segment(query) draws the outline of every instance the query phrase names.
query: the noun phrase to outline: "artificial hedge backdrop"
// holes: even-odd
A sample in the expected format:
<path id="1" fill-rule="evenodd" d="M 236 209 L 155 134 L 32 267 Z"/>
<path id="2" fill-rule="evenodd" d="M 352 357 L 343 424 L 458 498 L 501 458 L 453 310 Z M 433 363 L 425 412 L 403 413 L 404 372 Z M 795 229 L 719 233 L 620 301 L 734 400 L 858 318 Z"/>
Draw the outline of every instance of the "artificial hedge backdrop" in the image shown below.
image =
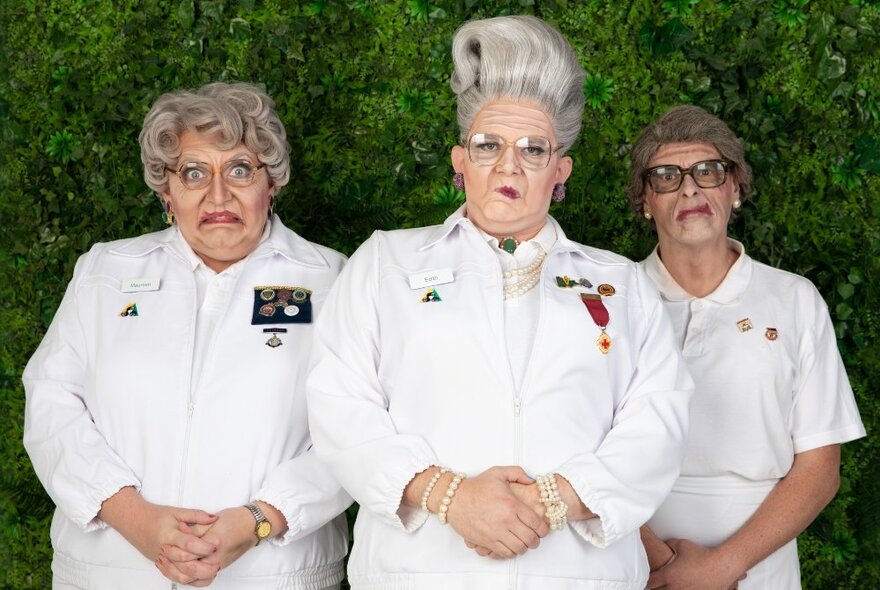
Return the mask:
<path id="1" fill-rule="evenodd" d="M 53 316 L 76 259 L 93 243 L 160 229 L 160 204 L 144 185 L 136 138 L 149 105 L 163 92 L 219 79 L 261 83 L 276 100 L 292 144 L 292 179 L 276 208 L 288 224 L 306 237 L 349 253 L 374 230 L 439 223 L 464 197 L 451 186 L 448 153 L 456 138 L 453 96 L 449 88 L 451 34 L 465 19 L 515 13 L 536 14 L 555 24 L 573 44 L 588 74 L 583 135 L 571 153 L 576 162 L 566 201 L 551 210 L 572 238 L 641 259 L 653 244 L 652 234 L 629 213 L 624 193 L 629 146 L 641 128 L 672 104 L 696 103 L 722 116 L 747 143 L 747 155 L 755 170 L 755 194 L 731 229 L 756 259 L 808 276 L 825 296 L 836 324 L 838 340 L 869 434 L 877 432 L 880 317 L 878 310 L 880 183 L 880 7 L 871 0 L 771 0 L 743 2 L 704 0 L 563 1 L 369 0 L 290 2 L 279 0 L 0 0 L 0 343 L 0 588 L 48 588 L 50 584 L 48 527 L 53 507 L 34 475 L 21 444 L 24 397 L 19 375 Z M 880 588 L 880 475 L 876 437 L 844 446 L 841 492 L 800 541 L 805 588 Z"/>

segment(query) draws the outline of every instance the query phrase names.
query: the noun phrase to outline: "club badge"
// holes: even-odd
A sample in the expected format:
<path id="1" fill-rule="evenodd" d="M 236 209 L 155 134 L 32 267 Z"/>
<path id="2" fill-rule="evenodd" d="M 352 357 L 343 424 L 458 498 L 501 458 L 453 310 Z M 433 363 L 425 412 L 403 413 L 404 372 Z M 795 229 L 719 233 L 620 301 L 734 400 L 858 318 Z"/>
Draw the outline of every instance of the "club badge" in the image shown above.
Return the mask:
<path id="1" fill-rule="evenodd" d="M 778 330 L 772 327 L 768 327 L 765 331 L 765 338 L 769 341 L 773 341 L 777 340 L 778 336 Z"/>
<path id="2" fill-rule="evenodd" d="M 267 324 L 311 323 L 312 319 L 311 290 L 302 287 L 292 286 L 255 286 L 254 291 L 254 301 L 251 325 Z"/>
<path id="3" fill-rule="evenodd" d="M 740 332 L 744 333 L 752 329 L 753 327 L 751 320 L 749 318 L 745 318 L 739 321 L 738 321 L 736 325 Z"/>
<path id="4" fill-rule="evenodd" d="M 135 317 L 139 316 L 139 315 L 136 303 L 128 303 L 118 315 L 121 317 Z"/>
<path id="5" fill-rule="evenodd" d="M 441 302 L 442 300 L 437 290 L 435 289 L 427 290 L 421 300 L 422 303 L 436 302 Z"/>
<path id="6" fill-rule="evenodd" d="M 582 287 L 587 288 L 592 288 L 592 284 L 587 278 L 573 279 L 567 276 L 556 276 L 555 279 L 557 286 L 564 288 Z"/>

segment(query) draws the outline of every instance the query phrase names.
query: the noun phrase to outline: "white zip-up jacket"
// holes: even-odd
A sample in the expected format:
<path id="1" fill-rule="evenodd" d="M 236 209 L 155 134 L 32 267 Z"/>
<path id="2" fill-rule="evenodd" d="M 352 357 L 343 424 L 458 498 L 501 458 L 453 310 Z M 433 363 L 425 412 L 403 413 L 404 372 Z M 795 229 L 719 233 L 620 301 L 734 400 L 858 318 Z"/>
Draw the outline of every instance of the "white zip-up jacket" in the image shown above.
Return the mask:
<path id="1" fill-rule="evenodd" d="M 242 264 L 226 308 L 221 313 L 204 356 L 201 375 L 192 374 L 197 311 L 197 284 L 176 228 L 97 246 L 81 257 L 48 332 L 28 364 L 23 377 L 27 397 L 24 442 L 39 478 L 57 506 L 51 529 L 54 579 L 79 587 L 103 590 L 172 588 L 172 582 L 114 530 L 97 518 L 102 502 L 127 485 L 137 487 L 146 501 L 213 512 L 259 499 L 276 507 L 286 517 L 289 529 L 284 536 L 256 546 L 219 574 L 210 588 L 221 590 L 280 589 L 317 590 L 341 581 L 347 534 L 341 513 L 352 501 L 311 450 L 303 385 L 312 338 L 312 323 L 251 323 L 259 315 L 261 286 L 297 286 L 312 293 L 300 310 L 318 312 L 345 259 L 335 251 L 308 242 L 285 227 L 276 216 L 268 235 Z M 284 344 L 267 346 L 273 335 Z"/>
<path id="2" fill-rule="evenodd" d="M 348 577 L 354 589 L 419 590 L 453 588 L 560 590 L 577 588 L 642 590 L 649 570 L 637 530 L 666 496 L 679 472 L 692 384 L 673 342 L 673 333 L 653 284 L 636 264 L 620 256 L 569 241 L 553 219 L 558 240 L 548 254 L 540 281 L 540 311 L 530 360 L 520 390 L 516 390 L 505 344 L 502 274 L 498 258 L 479 231 L 458 210 L 442 226 L 376 233 L 354 254 L 330 294 L 316 330 L 308 390 L 310 424 L 317 452 L 360 505 Z M 416 474 L 434 464 L 475 476 L 495 465 L 519 465 L 532 475 L 556 472 L 564 476 L 597 517 L 549 534 L 538 547 L 517 558 L 497 561 L 477 556 L 452 529 L 422 511 L 400 506 L 404 488 Z M 601 333 L 579 294 L 597 294 L 601 285 L 612 285 L 615 294 L 600 297 L 610 316 L 606 331 L 613 344 L 606 355 L 596 345 Z M 559 286 L 555 277 L 587 280 L 593 287 Z"/>

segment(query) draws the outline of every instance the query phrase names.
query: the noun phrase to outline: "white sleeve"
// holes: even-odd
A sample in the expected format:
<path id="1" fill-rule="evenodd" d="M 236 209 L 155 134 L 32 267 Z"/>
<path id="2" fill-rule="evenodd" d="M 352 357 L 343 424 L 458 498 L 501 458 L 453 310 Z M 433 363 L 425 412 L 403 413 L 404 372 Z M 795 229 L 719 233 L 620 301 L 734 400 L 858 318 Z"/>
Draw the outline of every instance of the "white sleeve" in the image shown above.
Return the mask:
<path id="1" fill-rule="evenodd" d="M 96 517 L 103 502 L 125 486 L 140 488 L 140 480 L 109 445 L 94 423 L 84 399 L 84 386 L 88 361 L 86 335 L 78 316 L 77 288 L 91 261 L 101 253 L 99 244 L 89 253 L 80 258 L 62 301 L 45 337 L 25 368 L 23 379 L 26 394 L 24 444 L 38 477 L 60 511 L 86 531 L 96 530 L 107 526 Z"/>
<path id="2" fill-rule="evenodd" d="M 838 348 L 836 335 L 825 303 L 818 291 L 811 284 L 797 308 L 805 310 L 798 345 L 798 376 L 794 385 L 791 423 L 793 447 L 795 454 L 828 445 L 842 443 L 862 437 L 866 434 Z"/>
<path id="3" fill-rule="evenodd" d="M 317 452 L 343 486 L 364 509 L 371 510 L 391 525 L 410 531 L 419 527 L 428 517 L 424 511 L 404 508 L 401 503 L 404 489 L 414 476 L 436 462 L 436 455 L 423 437 L 397 432 L 388 411 L 389 399 L 379 380 L 381 327 L 378 308 L 380 263 L 379 249 L 381 234 L 375 233 L 354 254 L 332 288 L 315 328 L 311 365 L 307 386 L 310 428 Z"/>
<path id="4" fill-rule="evenodd" d="M 687 436 L 688 408 L 694 385 L 674 343 L 673 329 L 656 291 L 640 267 L 639 272 L 639 305 L 629 307 L 633 315 L 632 330 L 635 373 L 615 409 L 611 429 L 595 452 L 574 456 L 555 471 L 567 479 L 583 502 L 598 518 L 571 523 L 572 528 L 593 545 L 601 548 L 636 530 L 648 520 L 666 497 L 679 474 Z"/>
<path id="5" fill-rule="evenodd" d="M 342 488 L 327 468 L 318 458 L 312 449 L 276 467 L 266 478 L 254 498 L 272 505 L 283 514 L 287 522 L 288 529 L 283 536 L 270 539 L 275 544 L 284 545 L 307 536 L 346 510 L 352 503 L 351 497 Z"/>

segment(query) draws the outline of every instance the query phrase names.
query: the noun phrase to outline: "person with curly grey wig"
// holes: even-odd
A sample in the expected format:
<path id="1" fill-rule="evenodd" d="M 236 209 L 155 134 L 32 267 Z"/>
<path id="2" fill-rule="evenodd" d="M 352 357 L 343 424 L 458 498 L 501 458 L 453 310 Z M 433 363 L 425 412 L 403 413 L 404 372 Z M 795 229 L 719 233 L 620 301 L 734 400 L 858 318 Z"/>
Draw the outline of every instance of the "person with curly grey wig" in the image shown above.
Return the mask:
<path id="1" fill-rule="evenodd" d="M 352 501 L 311 451 L 303 387 L 312 322 L 345 260 L 339 253 L 307 241 L 285 227 L 272 210 L 273 200 L 289 178 L 289 146 L 273 101 L 258 88 L 245 84 L 212 83 L 194 91 L 180 91 L 162 95 L 147 114 L 140 137 L 145 179 L 161 200 L 167 230 L 95 246 L 80 259 L 66 294 L 46 336 L 28 364 L 23 377 L 27 396 L 24 442 L 37 473 L 57 507 L 52 526 L 53 588 L 142 589 L 187 585 L 232 590 L 289 587 L 316 590 L 340 587 L 346 550 L 345 519 L 338 516 Z"/>
<path id="2" fill-rule="evenodd" d="M 612 253 L 572 242 L 548 213 L 552 200 L 561 200 L 574 161 L 566 153 L 577 138 L 584 102 L 584 71 L 570 45 L 557 30 L 535 17 L 515 16 L 473 21 L 462 26 L 454 37 L 452 86 L 457 96 L 461 144 L 451 149 L 455 185 L 464 190 L 466 203 L 440 226 L 375 233 L 355 254 L 329 295 L 324 315 L 318 322 L 307 389 L 311 427 L 317 452 L 360 505 L 348 575 L 354 589 L 518 588 L 527 589 L 609 588 L 643 590 L 649 569 L 637 530 L 660 503 L 678 474 L 691 384 L 678 355 L 657 293 L 636 264 Z"/>
<path id="3" fill-rule="evenodd" d="M 636 214 L 657 229 L 658 245 L 642 265 L 659 288 L 696 388 L 690 411 L 690 431 L 682 472 L 671 493 L 641 532 L 653 568 L 649 588 L 762 589 L 794 590 L 801 588 L 796 537 L 835 495 L 839 480 L 840 444 L 866 435 L 840 356 L 828 310 L 817 289 L 806 279 L 751 260 L 741 243 L 728 237 L 728 222 L 751 193 L 752 176 L 741 141 L 722 120 L 696 105 L 672 108 L 644 130 L 633 146 L 629 198 Z"/>

